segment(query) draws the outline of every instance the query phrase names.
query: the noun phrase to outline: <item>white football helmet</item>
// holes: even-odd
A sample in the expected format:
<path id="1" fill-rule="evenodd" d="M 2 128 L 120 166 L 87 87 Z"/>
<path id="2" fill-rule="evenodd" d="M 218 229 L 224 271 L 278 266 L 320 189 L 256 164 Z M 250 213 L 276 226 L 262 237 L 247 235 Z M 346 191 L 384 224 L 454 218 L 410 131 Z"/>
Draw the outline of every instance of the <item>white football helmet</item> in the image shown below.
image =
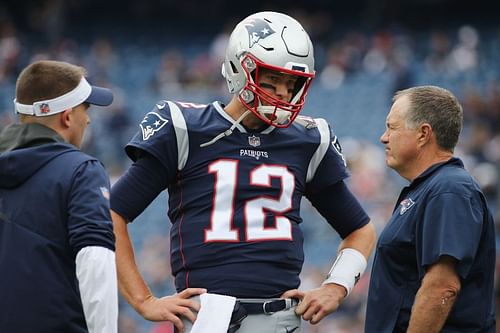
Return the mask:
<path id="1" fill-rule="evenodd" d="M 222 69 L 222 74 L 226 79 L 230 93 L 238 95 L 240 101 L 252 112 L 265 123 L 278 127 L 287 127 L 293 122 L 303 106 L 308 89 L 315 74 L 313 48 L 310 38 L 299 22 L 285 14 L 274 12 L 260 12 L 249 16 L 237 25 L 230 36 Z M 257 85 L 256 78 L 258 77 L 260 67 L 296 76 L 298 79 L 294 89 L 293 96 L 290 101 L 282 101 L 271 95 Z"/>

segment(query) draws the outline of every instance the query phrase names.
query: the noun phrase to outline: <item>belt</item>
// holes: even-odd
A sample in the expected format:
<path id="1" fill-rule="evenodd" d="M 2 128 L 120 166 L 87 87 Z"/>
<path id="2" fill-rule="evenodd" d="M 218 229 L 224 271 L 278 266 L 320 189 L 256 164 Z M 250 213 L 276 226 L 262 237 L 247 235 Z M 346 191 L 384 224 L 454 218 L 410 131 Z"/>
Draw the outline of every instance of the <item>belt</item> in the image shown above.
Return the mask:
<path id="1" fill-rule="evenodd" d="M 268 314 L 268 315 L 284 310 L 290 309 L 298 304 L 298 299 L 272 299 L 268 300 L 246 299 L 238 299 L 238 303 L 245 309 L 248 314 Z"/>

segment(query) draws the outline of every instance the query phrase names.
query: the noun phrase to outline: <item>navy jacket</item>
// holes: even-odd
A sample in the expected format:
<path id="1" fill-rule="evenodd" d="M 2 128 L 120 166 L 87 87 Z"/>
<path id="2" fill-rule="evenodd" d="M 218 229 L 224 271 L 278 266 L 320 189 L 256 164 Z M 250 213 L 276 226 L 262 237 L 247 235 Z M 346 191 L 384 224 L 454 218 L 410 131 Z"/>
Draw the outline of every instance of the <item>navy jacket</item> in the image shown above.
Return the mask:
<path id="1" fill-rule="evenodd" d="M 109 179 L 101 163 L 67 143 L 53 130 L 38 124 L 8 126 L 0 135 L 0 332 L 87 332 L 76 274 L 75 258 L 79 250 L 87 246 L 102 246 L 114 251 L 114 238 L 109 210 Z"/>

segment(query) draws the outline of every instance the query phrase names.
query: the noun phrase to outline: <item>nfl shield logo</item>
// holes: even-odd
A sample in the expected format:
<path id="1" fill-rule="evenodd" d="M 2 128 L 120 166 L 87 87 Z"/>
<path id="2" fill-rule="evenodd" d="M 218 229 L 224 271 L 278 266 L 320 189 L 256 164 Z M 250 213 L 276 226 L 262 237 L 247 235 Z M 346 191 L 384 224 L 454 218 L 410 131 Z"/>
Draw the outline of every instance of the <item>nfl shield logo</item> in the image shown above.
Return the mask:
<path id="1" fill-rule="evenodd" d="M 255 147 L 260 146 L 261 142 L 260 141 L 260 137 L 256 137 L 255 135 L 250 136 L 252 137 L 248 137 L 248 141 L 251 146 Z"/>
<path id="2" fill-rule="evenodd" d="M 50 111 L 49 105 L 46 103 L 42 103 L 39 108 L 41 113 L 44 114 L 49 113 Z"/>

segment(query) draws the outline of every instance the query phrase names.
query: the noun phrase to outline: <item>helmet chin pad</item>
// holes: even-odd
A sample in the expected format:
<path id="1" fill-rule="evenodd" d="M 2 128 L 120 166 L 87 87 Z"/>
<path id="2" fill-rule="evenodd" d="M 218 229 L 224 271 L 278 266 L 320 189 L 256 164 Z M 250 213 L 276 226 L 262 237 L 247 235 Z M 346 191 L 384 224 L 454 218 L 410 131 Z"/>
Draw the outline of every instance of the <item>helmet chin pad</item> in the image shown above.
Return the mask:
<path id="1" fill-rule="evenodd" d="M 291 124 L 290 119 L 292 115 L 292 112 L 287 111 L 279 109 L 274 106 L 258 106 L 256 109 L 259 114 L 270 121 L 271 125 L 276 126 L 282 126 L 286 125 Z"/>
<path id="2" fill-rule="evenodd" d="M 283 101 L 278 99 L 262 89 L 250 79 L 249 82 L 251 82 L 239 95 L 239 101 L 258 118 L 268 125 L 283 128 L 290 126 L 297 116 L 302 108 L 304 101 L 304 94 L 302 93 L 303 87 L 301 90 L 300 94 L 293 98 L 291 102 Z M 299 102 L 297 101 L 303 99 Z"/>

